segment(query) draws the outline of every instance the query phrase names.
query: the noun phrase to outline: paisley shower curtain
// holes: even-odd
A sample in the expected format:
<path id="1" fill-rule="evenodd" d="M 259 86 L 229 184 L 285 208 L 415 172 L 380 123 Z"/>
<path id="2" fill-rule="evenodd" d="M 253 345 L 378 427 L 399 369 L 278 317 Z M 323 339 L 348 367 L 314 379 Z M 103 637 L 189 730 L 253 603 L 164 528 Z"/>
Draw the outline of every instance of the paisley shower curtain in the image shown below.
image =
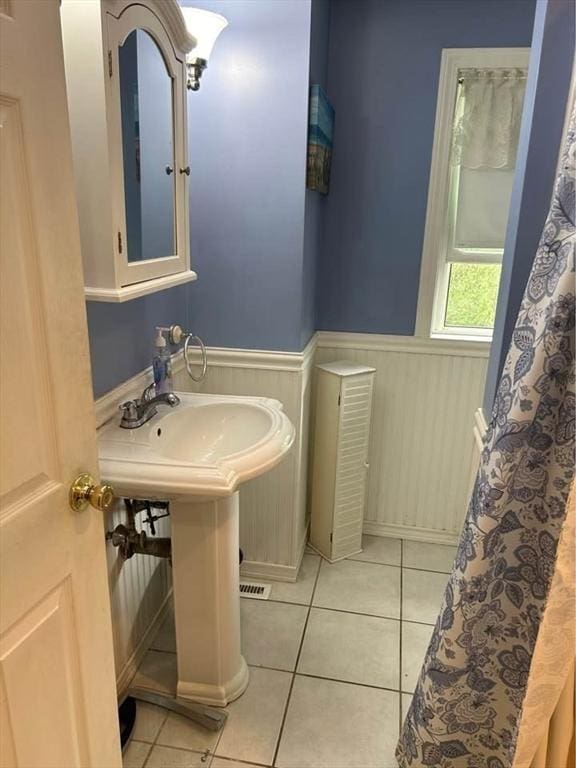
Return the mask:
<path id="1" fill-rule="evenodd" d="M 551 206 L 532 269 L 497 392 L 481 462 L 454 565 L 396 753 L 400 768 L 510 768 L 514 761 L 533 656 L 555 569 L 557 548 L 566 518 L 567 500 L 574 475 L 575 419 L 574 327 L 575 323 L 575 224 L 576 110 L 571 120 Z"/>

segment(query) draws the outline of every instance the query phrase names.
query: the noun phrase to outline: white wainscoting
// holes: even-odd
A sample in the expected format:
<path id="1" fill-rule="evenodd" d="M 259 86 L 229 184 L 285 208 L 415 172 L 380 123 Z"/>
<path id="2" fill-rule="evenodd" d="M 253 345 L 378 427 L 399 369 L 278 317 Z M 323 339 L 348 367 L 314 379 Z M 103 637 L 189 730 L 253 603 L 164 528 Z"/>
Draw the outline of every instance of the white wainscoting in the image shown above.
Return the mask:
<path id="1" fill-rule="evenodd" d="M 376 368 L 367 503 L 364 528 L 366 533 L 450 543 L 457 541 L 468 503 L 471 474 L 478 461 L 473 432 L 474 416 L 482 400 L 489 350 L 487 344 L 406 337 L 320 332 L 318 336 L 316 362 L 349 359 Z"/>
<path id="2" fill-rule="evenodd" d="M 172 588 L 170 566 L 167 560 L 136 555 L 127 561 L 121 559 L 117 549 L 108 542 L 107 547 L 108 573 L 111 603 L 114 649 L 117 687 L 120 694 L 126 689 L 164 616 Z M 117 524 L 125 522 L 123 501 L 118 500 L 106 517 L 107 530 L 112 530 Z M 170 536 L 169 519 L 162 519 L 156 525 L 157 536 Z M 137 527 L 141 528 L 141 515 L 137 515 Z"/>
<path id="3" fill-rule="evenodd" d="M 182 364 L 176 366 L 175 390 L 211 393 L 273 397 L 281 401 L 288 416 L 296 428 L 295 445 L 290 454 L 273 470 L 243 486 L 240 491 L 240 542 L 245 558 L 242 568 L 243 576 L 255 578 L 262 577 L 293 582 L 296 578 L 304 550 L 307 531 L 306 506 L 306 490 L 308 461 L 310 385 L 315 343 L 314 338 L 302 353 L 290 353 L 212 348 L 208 350 L 209 368 L 204 382 L 196 384 L 190 379 Z"/>

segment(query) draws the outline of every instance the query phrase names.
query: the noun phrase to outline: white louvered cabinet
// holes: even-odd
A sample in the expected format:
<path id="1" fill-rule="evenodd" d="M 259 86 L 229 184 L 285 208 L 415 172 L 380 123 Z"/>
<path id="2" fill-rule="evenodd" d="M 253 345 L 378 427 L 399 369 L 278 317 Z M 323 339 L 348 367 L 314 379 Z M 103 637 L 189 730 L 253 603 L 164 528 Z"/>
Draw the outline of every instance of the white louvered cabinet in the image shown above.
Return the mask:
<path id="1" fill-rule="evenodd" d="M 367 482 L 369 441 L 372 409 L 372 398 L 375 369 L 347 361 L 339 361 L 316 366 L 317 381 L 312 469 L 311 516 L 310 545 L 328 560 L 334 562 L 361 551 L 362 531 Z"/>

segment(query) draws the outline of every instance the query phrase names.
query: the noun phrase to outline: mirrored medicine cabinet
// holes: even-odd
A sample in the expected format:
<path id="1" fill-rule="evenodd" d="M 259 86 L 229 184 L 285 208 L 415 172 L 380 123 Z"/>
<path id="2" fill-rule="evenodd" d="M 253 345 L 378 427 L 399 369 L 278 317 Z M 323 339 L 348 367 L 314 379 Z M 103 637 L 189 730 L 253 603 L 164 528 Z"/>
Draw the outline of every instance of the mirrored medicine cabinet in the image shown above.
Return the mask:
<path id="1" fill-rule="evenodd" d="M 62 0 L 61 14 L 69 110 L 87 300 L 121 302 L 196 279 L 190 267 L 188 219 L 188 187 L 190 174 L 187 147 L 186 102 L 186 55 L 195 45 L 175 0 L 95 0 L 88 2 Z"/>

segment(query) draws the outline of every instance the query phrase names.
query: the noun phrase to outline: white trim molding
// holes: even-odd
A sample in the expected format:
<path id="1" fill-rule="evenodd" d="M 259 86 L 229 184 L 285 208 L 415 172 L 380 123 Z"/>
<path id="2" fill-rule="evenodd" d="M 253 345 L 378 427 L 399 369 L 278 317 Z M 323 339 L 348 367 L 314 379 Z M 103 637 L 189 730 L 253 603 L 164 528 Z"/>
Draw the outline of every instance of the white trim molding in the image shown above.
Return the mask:
<path id="1" fill-rule="evenodd" d="M 307 524 L 303 531 L 297 553 L 296 565 L 279 565 L 272 563 L 245 560 L 242 564 L 240 569 L 241 577 L 252 579 L 265 579 L 273 581 L 296 582 L 298 575 L 306 549 L 309 531 Z"/>
<path id="2" fill-rule="evenodd" d="M 355 333 L 319 331 L 317 335 L 317 349 L 323 348 L 380 352 L 395 352 L 409 354 L 418 354 L 462 357 L 489 358 L 490 342 L 480 342 L 460 340 L 445 338 L 440 339 L 427 337 L 409 336 L 396 336 L 367 333 Z"/>
<path id="3" fill-rule="evenodd" d="M 121 303 L 190 282 L 197 280 L 197 273 L 190 270 L 174 274 L 143 281 L 119 288 L 102 288 L 84 287 L 86 300 L 111 303 Z"/>
<path id="4" fill-rule="evenodd" d="M 191 51 L 197 44 L 197 40 L 188 30 L 185 20 L 178 3 L 174 0 L 147 0 L 150 7 L 158 17 L 174 40 L 176 45 L 182 52 L 187 53 Z M 117 18 L 124 12 L 125 8 L 133 4 L 133 0 L 108 0 L 108 5 L 109 11 Z"/>
<path id="5" fill-rule="evenodd" d="M 248 368 L 255 370 L 268 370 L 298 372 L 312 361 L 316 348 L 317 342 L 315 334 L 302 352 L 278 351 L 250 349 L 211 347 L 207 348 L 208 362 L 209 366 Z M 190 351 L 192 360 L 200 359 L 200 352 L 192 347 Z"/>
<path id="6" fill-rule="evenodd" d="M 418 527 L 388 523 L 381 523 L 370 521 L 365 521 L 363 527 L 364 534 L 393 538 L 399 538 L 409 540 L 448 545 L 454 545 L 458 543 L 460 534 L 453 531 L 446 531 L 430 528 Z"/>

